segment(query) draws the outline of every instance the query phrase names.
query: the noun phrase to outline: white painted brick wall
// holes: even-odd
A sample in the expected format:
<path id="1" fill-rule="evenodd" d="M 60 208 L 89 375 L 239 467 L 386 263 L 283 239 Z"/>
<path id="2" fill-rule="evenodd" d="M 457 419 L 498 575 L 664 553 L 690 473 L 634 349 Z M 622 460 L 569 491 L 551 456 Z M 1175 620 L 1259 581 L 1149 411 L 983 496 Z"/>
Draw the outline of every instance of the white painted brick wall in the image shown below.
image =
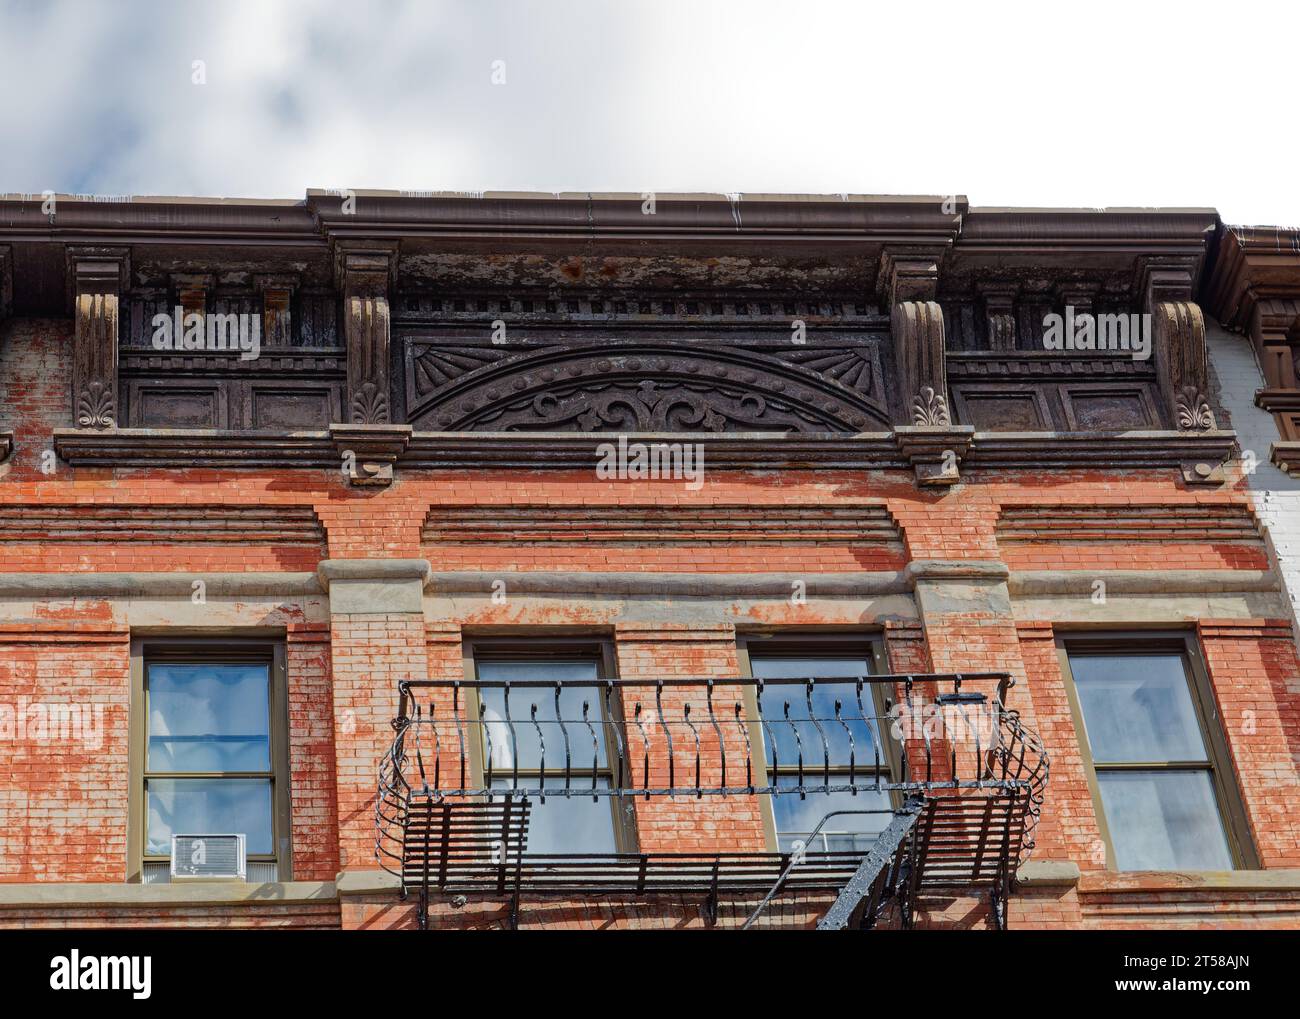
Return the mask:
<path id="1" fill-rule="evenodd" d="M 1247 478 L 1256 514 L 1267 529 L 1271 555 L 1280 571 L 1290 599 L 1293 625 L 1300 640 L 1300 480 L 1293 480 L 1270 463 L 1269 450 L 1279 436 L 1272 416 L 1254 405 L 1254 393 L 1263 386 L 1263 378 L 1248 338 L 1227 332 L 1207 316 L 1206 320 L 1211 379 L 1218 405 L 1225 413 L 1220 415 L 1219 426 L 1235 428 L 1244 457 L 1248 450 L 1254 453 L 1256 468 Z"/>

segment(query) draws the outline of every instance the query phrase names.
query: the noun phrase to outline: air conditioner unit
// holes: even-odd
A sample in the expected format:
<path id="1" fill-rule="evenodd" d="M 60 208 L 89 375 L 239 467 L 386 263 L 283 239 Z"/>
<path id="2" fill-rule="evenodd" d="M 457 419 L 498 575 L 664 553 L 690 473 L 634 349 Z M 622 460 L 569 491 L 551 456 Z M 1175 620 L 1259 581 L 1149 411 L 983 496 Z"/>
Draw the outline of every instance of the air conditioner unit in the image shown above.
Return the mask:
<path id="1" fill-rule="evenodd" d="M 203 880 L 246 881 L 246 857 L 245 834 L 173 834 L 171 844 L 170 874 L 172 881 Z"/>

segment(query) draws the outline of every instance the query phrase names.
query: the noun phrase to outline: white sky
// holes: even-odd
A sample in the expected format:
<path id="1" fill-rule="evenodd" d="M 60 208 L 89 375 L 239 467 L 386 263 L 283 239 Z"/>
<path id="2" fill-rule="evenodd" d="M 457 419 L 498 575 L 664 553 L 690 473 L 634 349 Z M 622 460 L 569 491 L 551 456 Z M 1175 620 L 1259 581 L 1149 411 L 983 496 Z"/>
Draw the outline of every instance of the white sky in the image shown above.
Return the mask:
<path id="1" fill-rule="evenodd" d="M 1300 225 L 1299 6 L 1293 2 L 1079 3 L 1074 14 L 1054 3 L 657 0 L 464 0 L 460 2 L 112 2 L 71 0 L 47 4 L 0 1 L 0 192 L 223 195 L 300 198 L 308 187 L 455 190 L 810 192 L 968 195 L 973 205 L 1214 206 L 1232 223 Z M 206 84 L 192 84 L 193 61 L 206 62 Z M 504 61 L 506 83 L 492 84 L 493 61 Z"/>

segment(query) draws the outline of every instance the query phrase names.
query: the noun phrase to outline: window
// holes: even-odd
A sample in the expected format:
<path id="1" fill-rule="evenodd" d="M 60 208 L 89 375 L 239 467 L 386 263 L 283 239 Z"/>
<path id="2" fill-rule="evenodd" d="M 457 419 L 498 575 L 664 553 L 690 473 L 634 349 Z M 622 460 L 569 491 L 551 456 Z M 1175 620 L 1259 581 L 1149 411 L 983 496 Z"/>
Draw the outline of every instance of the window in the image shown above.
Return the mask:
<path id="1" fill-rule="evenodd" d="M 1255 865 L 1241 806 L 1230 778 L 1226 745 L 1215 718 L 1211 690 L 1190 640 L 1154 641 L 1148 639 L 1125 642 L 1098 639 L 1062 641 L 1064 666 L 1069 678 L 1070 695 L 1086 763 L 1091 765 L 1090 782 L 1111 868 L 1121 870 L 1224 870 Z"/>
<path id="2" fill-rule="evenodd" d="M 546 787 L 555 793 L 532 798 L 526 850 L 531 854 L 612 853 L 632 848 L 629 824 L 619 815 L 620 800 L 604 793 L 594 798 L 590 792 L 594 768 L 596 788 L 609 789 L 613 783 L 603 687 L 597 682 L 609 674 L 607 652 L 601 645 L 533 643 L 529 644 L 483 644 L 471 649 L 472 677 L 487 683 L 512 684 L 479 688 L 484 723 L 477 752 L 484 786 L 504 790 L 519 788 L 537 788 L 545 754 Z M 572 771 L 569 796 L 564 796 L 565 736 L 567 730 Z M 541 682 L 543 686 L 514 685 Z M 556 682 L 561 685 L 557 705 Z"/>
<path id="3" fill-rule="evenodd" d="M 764 680 L 817 678 L 810 696 L 805 684 L 766 683 L 760 695 L 756 692 L 754 708 L 768 724 L 755 727 L 756 759 L 764 760 L 770 786 L 798 788 L 799 750 L 802 742 L 805 786 L 823 785 L 824 758 L 829 754 L 831 785 L 849 785 L 851 751 L 854 784 L 863 787 L 857 792 L 815 793 L 802 798 L 795 792 L 764 798 L 770 801 L 769 838 L 783 853 L 805 846 L 812 851 L 858 851 L 869 848 L 890 820 L 891 794 L 869 788 L 877 780 L 889 782 L 894 749 L 881 743 L 874 718 L 883 714 L 883 692 L 867 683 L 861 689 L 861 710 L 857 682 L 826 682 L 840 677 L 855 680 L 878 672 L 879 648 L 870 642 L 829 638 L 794 642 L 753 637 L 744 641 L 742 662 L 747 658 L 749 676 Z M 808 837 L 827 813 L 840 810 L 878 812 L 831 818 L 811 845 Z M 845 725 L 835 721 L 838 700 Z M 870 721 L 848 721 L 866 716 Z M 822 723 L 820 733 L 813 717 Z"/>
<path id="4" fill-rule="evenodd" d="M 133 723 L 137 738 L 133 740 L 132 871 L 148 882 L 167 880 L 172 834 L 225 833 L 245 835 L 249 880 L 288 880 L 287 769 L 284 733 L 283 666 L 278 647 L 240 642 L 222 646 L 197 645 L 158 641 L 137 645 Z"/>

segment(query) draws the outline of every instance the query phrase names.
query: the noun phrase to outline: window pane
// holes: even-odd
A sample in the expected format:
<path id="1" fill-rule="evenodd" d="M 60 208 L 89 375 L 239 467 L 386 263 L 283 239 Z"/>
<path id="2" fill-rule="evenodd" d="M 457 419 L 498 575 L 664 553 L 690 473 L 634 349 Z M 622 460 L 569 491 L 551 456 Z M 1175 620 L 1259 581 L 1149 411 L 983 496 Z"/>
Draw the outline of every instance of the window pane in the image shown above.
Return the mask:
<path id="1" fill-rule="evenodd" d="M 769 723 L 763 730 L 768 764 L 772 764 L 774 750 L 777 764 L 782 767 L 797 765 L 801 743 L 805 767 L 822 765 L 828 751 L 831 765 L 849 765 L 851 747 L 857 767 L 874 768 L 877 746 L 874 721 L 853 721 L 865 714 L 870 718 L 876 711 L 869 686 L 864 685 L 859 709 L 856 683 L 817 682 L 812 690 L 810 714 L 807 688 L 801 684 L 765 685 L 761 700 L 762 717 Z M 751 667 L 754 678 L 769 679 L 820 677 L 858 677 L 872 674 L 869 662 L 864 657 L 752 658 Z M 841 721 L 836 719 L 835 703 L 841 703 Z M 887 767 L 883 747 L 880 751 L 882 769 Z M 821 733 L 813 722 L 814 717 L 821 723 Z"/>
<path id="2" fill-rule="evenodd" d="M 544 804 L 532 798 L 525 851 L 532 854 L 577 853 L 616 853 L 615 831 L 610 797 L 601 795 L 595 803 L 590 795 L 569 797 L 548 795 Z M 509 782 L 493 780 L 493 788 L 509 788 Z M 599 780 L 600 788 L 609 788 L 608 780 Z"/>
<path id="3" fill-rule="evenodd" d="M 1098 776 L 1103 806 L 1120 870 L 1229 870 L 1234 866 L 1221 821 L 1209 771 L 1116 772 L 1100 772 Z"/>
<path id="4" fill-rule="evenodd" d="M 273 853 L 271 780 L 267 779 L 151 779 L 146 782 L 148 821 L 145 853 L 149 855 L 169 855 L 171 834 L 245 834 L 247 854 L 268 854 Z"/>
<path id="5" fill-rule="evenodd" d="M 1206 749 L 1191 697 L 1182 657 L 1176 654 L 1153 654 L 1145 655 L 1070 655 L 1070 664 L 1077 689 L 1089 745 L 1095 762 L 1188 761 L 1207 761 Z"/>
<path id="6" fill-rule="evenodd" d="M 149 736 L 147 770 L 152 771 L 270 771 L 268 666 L 263 663 L 235 664 L 179 664 L 151 663 L 148 667 Z"/>
<path id="7" fill-rule="evenodd" d="M 604 728 L 604 690 L 599 686 L 560 689 L 558 716 L 555 688 L 515 688 L 509 693 L 510 725 L 506 720 L 506 690 L 497 687 L 479 690 L 486 723 L 484 727 L 485 759 L 490 759 L 494 776 L 511 771 L 517 754 L 520 769 L 539 769 L 544 745 L 546 771 L 562 773 L 565 765 L 565 740 L 566 730 L 572 769 L 590 773 L 594 760 L 598 768 L 607 768 Z M 541 681 L 552 682 L 595 681 L 598 675 L 595 660 L 565 662 L 545 661 L 485 661 L 476 663 L 478 679 L 490 681 Z M 587 706 L 586 719 L 591 725 L 584 724 L 584 702 Z M 533 704 L 537 708 L 534 726 Z"/>
<path id="8" fill-rule="evenodd" d="M 876 837 L 887 825 L 893 816 L 888 793 L 866 790 L 858 793 L 812 794 L 801 800 L 797 794 L 776 794 L 772 799 L 780 851 L 794 851 L 796 841 L 803 842 L 810 852 L 867 850 L 873 845 Z M 808 836 L 826 814 L 838 810 L 853 811 L 880 811 L 879 813 L 844 815 L 827 820 L 816 840 L 809 843 Z M 777 779 L 776 786 L 797 787 L 797 777 L 784 775 Z"/>

